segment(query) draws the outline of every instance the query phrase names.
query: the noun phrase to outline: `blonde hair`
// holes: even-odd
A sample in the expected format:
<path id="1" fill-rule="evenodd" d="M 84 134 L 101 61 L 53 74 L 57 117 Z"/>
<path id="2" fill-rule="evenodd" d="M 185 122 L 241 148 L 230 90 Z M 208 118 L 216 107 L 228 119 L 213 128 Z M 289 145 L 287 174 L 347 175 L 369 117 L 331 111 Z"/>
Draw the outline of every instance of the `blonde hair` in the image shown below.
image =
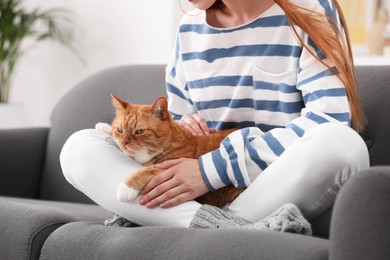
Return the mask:
<path id="1" fill-rule="evenodd" d="M 366 123 L 366 120 L 362 111 L 357 91 L 357 85 L 354 68 L 354 64 L 348 30 L 343 13 L 340 6 L 336 0 L 332 1 L 337 10 L 340 17 L 341 24 L 346 34 L 343 34 L 336 21 L 322 13 L 317 12 L 294 4 L 287 0 L 272 0 L 283 9 L 287 18 L 288 22 L 294 33 L 303 46 L 309 53 L 330 70 L 337 75 L 344 85 L 348 98 L 350 107 L 352 126 L 358 132 L 362 131 Z M 331 66 L 317 56 L 307 45 L 299 35 L 296 30 L 295 25 L 301 28 L 321 51 L 331 62 L 334 67 Z M 217 0 L 209 10 L 225 7 L 221 0 Z"/>

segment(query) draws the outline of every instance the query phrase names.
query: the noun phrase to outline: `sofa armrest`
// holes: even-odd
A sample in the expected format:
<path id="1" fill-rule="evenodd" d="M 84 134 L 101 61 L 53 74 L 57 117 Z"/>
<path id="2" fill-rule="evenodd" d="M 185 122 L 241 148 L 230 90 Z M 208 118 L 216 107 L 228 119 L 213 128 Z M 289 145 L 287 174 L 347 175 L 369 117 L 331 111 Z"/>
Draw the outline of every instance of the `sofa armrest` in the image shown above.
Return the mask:
<path id="1" fill-rule="evenodd" d="M 0 196 L 8 196 L 34 198 L 38 197 L 39 184 L 43 166 L 46 151 L 46 147 L 49 128 L 23 128 L 19 129 L 0 129 Z"/>
<path id="2" fill-rule="evenodd" d="M 336 200 L 333 212 L 330 231 L 331 246 L 330 255 L 330 259 L 356 260 L 363 259 L 390 259 L 390 249 L 389 245 L 390 237 L 390 226 L 388 223 L 390 215 L 390 166 L 374 167 L 357 174 L 349 180 L 341 190 Z"/>

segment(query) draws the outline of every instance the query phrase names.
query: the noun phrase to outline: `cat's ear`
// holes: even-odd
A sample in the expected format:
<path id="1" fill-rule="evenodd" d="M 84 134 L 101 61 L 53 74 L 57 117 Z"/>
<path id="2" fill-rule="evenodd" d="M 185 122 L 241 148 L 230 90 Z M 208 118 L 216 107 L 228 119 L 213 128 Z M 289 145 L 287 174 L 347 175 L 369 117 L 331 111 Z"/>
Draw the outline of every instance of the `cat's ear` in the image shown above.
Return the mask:
<path id="1" fill-rule="evenodd" d="M 157 98 L 153 105 L 152 106 L 152 110 L 153 114 L 154 114 L 162 120 L 166 120 L 167 119 L 169 115 L 168 108 L 168 103 L 166 97 L 162 96 L 158 98 Z"/>
<path id="2" fill-rule="evenodd" d="M 127 108 L 130 104 L 127 102 L 123 100 L 112 94 L 111 93 L 112 102 L 114 107 L 118 110 L 123 110 Z"/>

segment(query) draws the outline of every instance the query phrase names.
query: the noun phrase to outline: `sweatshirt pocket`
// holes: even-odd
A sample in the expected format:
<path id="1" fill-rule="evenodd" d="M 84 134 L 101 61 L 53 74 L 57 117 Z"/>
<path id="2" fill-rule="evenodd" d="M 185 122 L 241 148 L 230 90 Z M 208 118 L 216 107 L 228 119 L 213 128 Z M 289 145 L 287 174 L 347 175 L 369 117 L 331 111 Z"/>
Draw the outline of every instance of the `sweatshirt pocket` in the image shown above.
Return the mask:
<path id="1" fill-rule="evenodd" d="M 254 105 L 257 111 L 264 111 L 257 114 L 268 117 L 264 119 L 277 125 L 283 125 L 290 120 L 298 116 L 304 105 L 301 92 L 296 88 L 298 76 L 298 72 L 296 69 L 274 73 L 261 69 L 256 65 L 253 70 L 253 93 Z"/>
<path id="2" fill-rule="evenodd" d="M 296 86 L 298 75 L 297 69 L 281 72 L 275 73 L 271 72 L 261 69 L 256 65 L 253 70 L 253 80 L 255 89 L 260 89 L 262 88 L 267 89 L 267 87 L 273 90 L 279 90 L 283 92 L 287 91 L 288 92 L 292 92 L 297 91 Z"/>

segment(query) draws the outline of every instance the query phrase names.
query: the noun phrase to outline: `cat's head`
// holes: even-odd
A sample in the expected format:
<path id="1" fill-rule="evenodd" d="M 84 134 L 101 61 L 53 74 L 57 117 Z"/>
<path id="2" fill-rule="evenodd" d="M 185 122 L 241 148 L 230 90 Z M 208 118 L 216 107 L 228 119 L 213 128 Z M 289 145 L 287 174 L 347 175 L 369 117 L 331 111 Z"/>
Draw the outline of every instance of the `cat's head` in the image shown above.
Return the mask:
<path id="1" fill-rule="evenodd" d="M 174 122 L 168 110 L 167 98 L 163 97 L 159 97 L 152 105 L 146 105 L 132 104 L 119 98 L 112 94 L 112 101 L 117 113 L 112 123 L 112 136 L 123 152 L 137 161 L 142 164 L 149 162 L 153 158 L 163 153 L 166 148 L 170 143 L 172 138 L 171 134 L 170 127 Z"/>

